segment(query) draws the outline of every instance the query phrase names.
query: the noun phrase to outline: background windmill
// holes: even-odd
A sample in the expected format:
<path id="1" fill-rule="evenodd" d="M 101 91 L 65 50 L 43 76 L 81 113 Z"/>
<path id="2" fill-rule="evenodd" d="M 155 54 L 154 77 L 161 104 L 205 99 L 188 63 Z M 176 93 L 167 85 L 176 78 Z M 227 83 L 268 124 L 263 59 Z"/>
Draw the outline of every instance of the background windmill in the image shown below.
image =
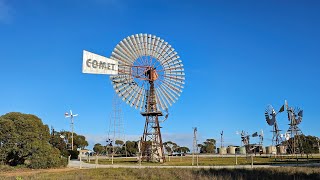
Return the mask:
<path id="1" fill-rule="evenodd" d="M 221 139 L 219 140 L 221 140 L 220 143 L 221 141 L 220 148 L 224 147 L 223 146 L 223 131 L 221 131 L 220 136 Z"/>
<path id="2" fill-rule="evenodd" d="M 299 125 L 302 121 L 303 115 L 303 110 L 297 107 L 296 108 L 290 107 L 289 106 L 286 100 L 285 103 L 285 104 L 288 116 L 289 124 L 289 128 L 286 133 L 287 145 L 288 143 L 289 149 L 289 153 L 295 154 L 296 153 L 303 153 L 302 144 L 303 139 L 302 138 L 303 133 L 299 127 Z"/>
<path id="3" fill-rule="evenodd" d="M 282 142 L 282 138 L 280 132 L 276 118 L 276 116 L 280 113 L 284 111 L 284 107 L 283 105 L 277 113 L 272 106 L 273 105 L 268 105 L 265 111 L 265 117 L 267 124 L 273 127 L 273 130 L 270 132 L 273 132 L 272 142 L 272 146 L 273 145 L 277 146 L 278 145 Z"/>

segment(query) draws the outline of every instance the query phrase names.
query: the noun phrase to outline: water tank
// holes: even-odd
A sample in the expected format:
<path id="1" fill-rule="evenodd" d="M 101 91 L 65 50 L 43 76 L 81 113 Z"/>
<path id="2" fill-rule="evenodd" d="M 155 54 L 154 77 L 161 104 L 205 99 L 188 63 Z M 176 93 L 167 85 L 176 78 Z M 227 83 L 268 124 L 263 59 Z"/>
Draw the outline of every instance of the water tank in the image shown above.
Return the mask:
<path id="1" fill-rule="evenodd" d="M 243 155 L 246 154 L 246 148 L 243 146 L 239 148 L 239 153 Z"/>
<path id="2" fill-rule="evenodd" d="M 267 147 L 266 148 L 266 154 L 275 154 L 276 152 L 276 147 L 274 146 L 269 146 Z"/>
<path id="3" fill-rule="evenodd" d="M 222 155 L 226 154 L 227 153 L 227 149 L 224 147 L 220 148 L 218 148 L 219 150 L 219 154 Z"/>
<path id="4" fill-rule="evenodd" d="M 232 146 L 229 146 L 227 150 L 227 153 L 230 154 L 235 154 L 236 147 Z"/>
<path id="5" fill-rule="evenodd" d="M 279 146 L 277 146 L 277 153 L 280 154 L 286 154 L 286 150 L 285 146 L 281 145 Z"/>

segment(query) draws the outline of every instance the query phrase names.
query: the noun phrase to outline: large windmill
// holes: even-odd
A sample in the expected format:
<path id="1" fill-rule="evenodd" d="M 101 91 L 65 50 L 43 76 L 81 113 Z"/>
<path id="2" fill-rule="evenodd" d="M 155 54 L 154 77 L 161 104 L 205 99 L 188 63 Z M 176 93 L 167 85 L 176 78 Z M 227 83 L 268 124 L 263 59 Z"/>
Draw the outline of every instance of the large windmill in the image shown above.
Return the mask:
<path id="1" fill-rule="evenodd" d="M 167 42 L 160 38 L 150 34 L 136 34 L 123 39 L 115 48 L 110 58 L 108 58 L 85 51 L 83 66 L 83 73 L 106 74 L 113 74 L 110 78 L 116 92 L 125 102 L 131 106 L 142 111 L 141 115 L 145 117 L 145 124 L 140 146 L 143 160 L 154 161 L 162 162 L 165 160 L 162 141 L 160 122 L 159 117 L 163 116 L 162 111 L 168 109 L 179 97 L 184 85 L 185 76 L 182 62 L 176 51 Z M 93 58 L 100 59 L 95 61 Z"/>

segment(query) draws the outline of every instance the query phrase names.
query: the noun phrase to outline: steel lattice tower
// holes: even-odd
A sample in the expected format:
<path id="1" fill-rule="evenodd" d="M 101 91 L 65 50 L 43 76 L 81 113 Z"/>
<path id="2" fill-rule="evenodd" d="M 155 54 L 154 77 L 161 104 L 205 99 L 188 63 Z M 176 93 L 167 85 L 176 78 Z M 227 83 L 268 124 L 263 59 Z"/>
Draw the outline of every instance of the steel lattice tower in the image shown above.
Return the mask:
<path id="1" fill-rule="evenodd" d="M 121 106 L 121 102 L 118 96 L 115 94 L 112 101 L 112 111 L 109 122 L 109 127 L 107 141 L 109 140 L 109 144 L 112 140 L 112 146 L 114 152 L 114 147 L 116 140 L 120 140 L 124 142 L 124 146 L 125 144 L 125 135 L 124 130 L 123 115 Z M 116 153 L 115 151 L 114 153 Z"/>
<path id="2" fill-rule="evenodd" d="M 146 117 L 145 125 L 144 127 L 144 131 L 141 142 L 141 147 L 142 159 L 147 161 L 160 162 L 165 162 L 165 158 L 163 149 L 163 145 L 162 140 L 160 128 L 159 121 L 158 117 L 163 115 L 161 111 L 158 111 L 156 101 L 154 85 L 154 84 L 153 80 L 156 75 L 155 69 L 151 68 L 147 71 L 147 75 L 148 75 L 150 80 L 149 83 L 149 90 L 147 90 L 146 97 L 145 108 L 145 112 L 141 112 L 141 115 Z"/>

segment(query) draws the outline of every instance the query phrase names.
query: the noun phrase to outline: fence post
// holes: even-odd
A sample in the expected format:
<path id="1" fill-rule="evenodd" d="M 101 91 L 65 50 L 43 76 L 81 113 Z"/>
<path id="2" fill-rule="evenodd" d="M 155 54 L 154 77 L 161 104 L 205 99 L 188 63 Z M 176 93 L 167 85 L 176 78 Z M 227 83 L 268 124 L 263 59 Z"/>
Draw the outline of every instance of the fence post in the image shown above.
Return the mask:
<path id="1" fill-rule="evenodd" d="M 251 168 L 253 168 L 253 154 L 251 154 Z"/>

